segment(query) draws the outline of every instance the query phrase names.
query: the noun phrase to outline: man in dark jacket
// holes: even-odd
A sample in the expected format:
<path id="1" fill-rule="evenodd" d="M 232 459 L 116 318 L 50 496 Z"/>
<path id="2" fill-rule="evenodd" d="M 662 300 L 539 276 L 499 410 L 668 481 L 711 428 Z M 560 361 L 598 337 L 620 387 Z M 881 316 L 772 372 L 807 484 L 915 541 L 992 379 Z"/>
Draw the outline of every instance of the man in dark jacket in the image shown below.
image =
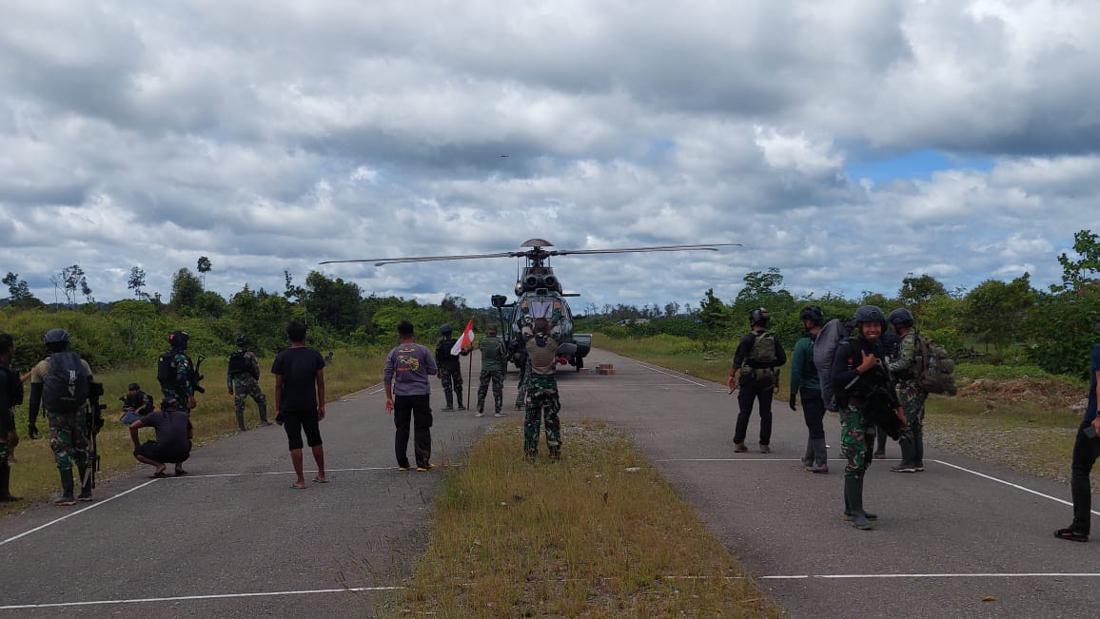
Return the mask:
<path id="1" fill-rule="evenodd" d="M 463 380 L 461 374 L 460 356 L 450 354 L 457 341 L 453 336 L 453 328 L 449 325 L 444 325 L 440 330 L 441 339 L 436 346 L 435 359 L 446 403 L 443 411 L 447 412 L 455 410 L 455 401 L 457 397 L 457 410 L 465 410 L 463 395 Z"/>
<path id="2" fill-rule="evenodd" d="M 731 393 L 740 389 L 738 396 L 739 412 L 736 423 L 734 439 L 734 451 L 740 453 L 748 450 L 744 443 L 754 402 L 758 402 L 758 411 L 761 419 L 760 438 L 760 453 L 770 453 L 770 437 L 772 429 L 772 400 L 778 385 L 778 368 L 786 363 L 785 351 L 773 334 L 766 330 L 771 317 L 764 307 L 750 311 L 751 331 L 742 337 L 732 361 L 728 384 Z"/>
<path id="3" fill-rule="evenodd" d="M 1096 344 L 1091 351 L 1090 381 L 1087 405 L 1083 418 L 1076 435 L 1072 458 L 1071 490 L 1074 516 L 1070 527 L 1057 530 L 1054 536 L 1070 541 L 1087 542 L 1090 533 L 1091 517 L 1091 497 L 1090 474 L 1095 463 L 1100 454 L 1100 417 L 1097 413 L 1100 390 L 1100 344 Z"/>
<path id="4" fill-rule="evenodd" d="M 853 319 L 855 335 L 837 348 L 833 368 L 833 385 L 840 411 L 842 431 L 841 446 L 847 461 L 844 484 L 845 514 L 856 528 L 863 530 L 872 529 L 871 521 L 878 517 L 866 512 L 863 507 L 863 483 L 865 473 L 871 462 L 876 425 L 901 443 L 903 453 L 910 457 L 913 447 L 892 378 L 885 366 L 885 351 L 881 337 L 885 330 L 886 318 L 880 308 L 873 306 L 862 306 L 857 310 Z"/>

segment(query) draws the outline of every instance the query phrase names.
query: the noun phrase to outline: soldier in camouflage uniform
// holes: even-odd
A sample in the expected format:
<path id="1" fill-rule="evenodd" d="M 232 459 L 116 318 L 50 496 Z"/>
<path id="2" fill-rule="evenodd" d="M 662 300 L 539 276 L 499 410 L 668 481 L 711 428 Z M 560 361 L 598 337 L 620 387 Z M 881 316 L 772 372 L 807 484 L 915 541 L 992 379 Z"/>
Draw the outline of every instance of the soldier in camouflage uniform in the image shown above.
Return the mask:
<path id="1" fill-rule="evenodd" d="M 560 403 L 555 375 L 557 352 L 559 345 L 560 332 L 556 326 L 552 331 L 548 320 L 539 317 L 532 325 L 524 327 L 523 334 L 526 341 L 527 358 L 526 403 L 524 431 L 524 450 L 527 457 L 532 459 L 537 456 L 540 428 L 540 422 L 545 425 L 547 445 L 551 459 L 560 459 L 561 442 L 559 417 Z"/>
<path id="2" fill-rule="evenodd" d="M 189 337 L 185 331 L 177 331 L 170 334 L 167 338 L 171 348 L 158 359 L 158 381 L 161 387 L 164 399 L 162 403 L 162 409 L 190 411 L 195 408 L 196 402 L 194 394 L 196 390 L 196 372 L 192 361 L 186 353 Z"/>
<path id="3" fill-rule="evenodd" d="M 909 460 L 903 458 L 903 462 L 890 470 L 897 472 L 923 472 L 923 422 L 927 392 L 920 386 L 917 374 L 919 370 L 917 359 L 917 333 L 914 326 L 915 320 L 913 315 L 908 309 L 900 308 L 891 312 L 888 319 L 894 327 L 900 340 L 897 356 L 888 364 L 888 368 L 895 377 L 897 393 L 913 438 L 913 450 Z"/>
<path id="4" fill-rule="evenodd" d="M 874 306 L 862 306 L 857 310 L 853 320 L 856 324 L 855 336 L 837 347 L 833 368 L 833 385 L 841 414 L 842 450 L 847 460 L 844 478 L 845 514 L 854 527 L 863 530 L 871 529 L 876 516 L 865 511 L 863 505 L 864 475 L 872 460 L 876 425 L 898 440 L 905 455 L 912 454 L 912 444 L 891 376 L 885 365 L 885 352 L 880 338 L 885 329 L 886 319 L 881 310 Z"/>
<path id="5" fill-rule="evenodd" d="M 54 504 L 60 506 L 72 506 L 78 501 L 92 501 L 92 480 L 88 472 L 90 453 L 87 422 L 87 404 L 77 413 L 65 413 L 47 409 L 45 413 L 49 424 L 50 432 L 49 440 L 61 478 L 62 492 Z M 30 374 L 31 385 L 29 407 L 29 434 L 34 439 L 38 434 L 36 423 L 39 412 L 43 404 L 44 387 L 50 371 L 50 358 L 48 357 L 33 367 Z M 46 348 L 50 355 L 69 352 L 70 335 L 62 329 L 51 329 L 44 338 Z M 80 496 L 74 497 L 73 463 L 82 482 Z M 85 360 L 79 359 L 89 383 L 93 377 L 91 369 Z"/>
<path id="6" fill-rule="evenodd" d="M 441 381 L 446 404 L 442 411 L 448 412 L 455 410 L 455 401 L 457 397 L 457 410 L 465 410 L 463 394 L 463 381 L 461 373 L 461 366 L 459 357 L 450 353 L 457 341 L 452 335 L 454 331 L 450 325 L 444 325 L 440 330 L 441 339 L 437 345 L 435 356 L 439 377 Z M 464 351 L 462 355 L 469 354 Z"/>
<path id="7" fill-rule="evenodd" d="M 494 417 L 502 417 L 504 371 L 507 363 L 507 354 L 504 344 L 497 336 L 497 327 L 489 326 L 487 330 L 487 335 L 477 345 L 482 354 L 478 393 L 476 416 L 481 417 L 484 413 L 484 405 L 490 383 L 492 384 L 495 412 Z"/>
<path id="8" fill-rule="evenodd" d="M 15 430 L 14 407 L 22 403 L 23 395 L 23 384 L 18 373 L 9 366 L 14 354 L 14 342 L 11 335 L 0 332 L 0 502 L 13 502 L 21 499 L 10 494 L 10 464 L 11 450 L 19 440 Z"/>
<path id="9" fill-rule="evenodd" d="M 238 337 L 236 341 L 238 348 L 230 357 L 227 368 L 227 384 L 230 395 L 234 395 L 234 404 L 236 420 L 240 431 L 247 430 L 244 420 L 244 411 L 246 400 L 249 396 L 256 402 L 261 426 L 268 426 L 272 424 L 267 420 L 266 409 L 266 398 L 259 385 L 260 371 L 258 361 L 254 353 L 246 350 L 247 338 L 243 335 Z"/>

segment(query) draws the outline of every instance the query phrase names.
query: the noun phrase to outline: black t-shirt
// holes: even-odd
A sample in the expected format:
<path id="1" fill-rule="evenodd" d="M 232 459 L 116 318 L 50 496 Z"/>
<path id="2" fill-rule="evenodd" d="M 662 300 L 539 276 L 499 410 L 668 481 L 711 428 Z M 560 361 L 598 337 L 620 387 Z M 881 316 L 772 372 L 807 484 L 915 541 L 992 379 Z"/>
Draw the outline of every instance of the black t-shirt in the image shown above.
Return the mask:
<path id="1" fill-rule="evenodd" d="M 283 377 L 281 410 L 291 412 L 307 412 L 314 411 L 318 408 L 315 383 L 316 372 L 325 366 L 322 355 L 316 350 L 307 347 L 288 348 L 277 355 L 272 366 L 272 373 Z"/>

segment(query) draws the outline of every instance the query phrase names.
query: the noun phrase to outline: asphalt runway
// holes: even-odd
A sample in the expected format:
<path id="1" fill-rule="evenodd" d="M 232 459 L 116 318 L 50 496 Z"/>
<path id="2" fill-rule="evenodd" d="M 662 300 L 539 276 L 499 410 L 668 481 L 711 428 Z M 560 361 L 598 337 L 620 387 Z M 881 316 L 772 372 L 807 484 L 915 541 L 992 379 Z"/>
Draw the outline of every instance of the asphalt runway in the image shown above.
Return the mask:
<path id="1" fill-rule="evenodd" d="M 927 454 L 928 471 L 914 476 L 889 473 L 889 462 L 875 461 L 867 477 L 866 505 L 881 516 L 876 531 L 857 531 L 842 520 L 842 461 L 834 460 L 830 475 L 808 475 L 798 465 L 807 434 L 800 414 L 777 402 L 771 455 L 755 453 L 758 417 L 750 424 L 749 454 L 731 452 L 735 403 L 724 386 L 595 350 L 586 364 L 615 363 L 616 375 L 562 372 L 563 419 L 605 419 L 626 431 L 761 585 L 791 616 L 1093 616 L 1100 604 L 1100 556 L 1095 545 L 1056 541 L 1051 532 L 1070 521 L 1069 487 L 933 450 Z M 293 491 L 284 433 L 275 426 L 228 437 L 196 450 L 187 466 L 191 477 L 149 480 L 147 466 L 100 485 L 96 503 L 63 509 L 43 504 L 0 520 L 0 614 L 19 616 L 364 616 L 382 596 L 395 596 L 427 542 L 431 505 L 440 477 L 437 473 L 397 472 L 392 452 L 393 426 L 377 386 L 330 405 L 322 428 L 331 483 Z M 464 413 L 441 413 L 442 394 L 433 382 L 435 463 L 457 463 L 474 439 L 497 419 Z M 839 429 L 834 415 L 826 423 L 833 457 L 838 457 Z M 513 418 L 514 374 L 505 385 L 505 412 Z M 26 449 L 47 449 L 44 442 L 27 443 Z M 562 438 L 568 458 L 568 431 Z"/>

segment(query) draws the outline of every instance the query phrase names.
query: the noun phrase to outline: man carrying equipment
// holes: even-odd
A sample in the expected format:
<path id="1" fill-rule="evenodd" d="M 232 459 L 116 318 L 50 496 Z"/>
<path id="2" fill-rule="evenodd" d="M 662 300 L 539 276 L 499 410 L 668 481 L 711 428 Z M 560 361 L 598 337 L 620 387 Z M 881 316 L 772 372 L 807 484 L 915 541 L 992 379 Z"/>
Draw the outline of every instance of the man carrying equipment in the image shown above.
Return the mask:
<path id="1" fill-rule="evenodd" d="M 440 330 L 441 339 L 437 345 L 435 353 L 435 359 L 445 398 L 446 405 L 443 411 L 448 412 L 455 410 L 455 398 L 457 398 L 457 410 L 465 410 L 463 394 L 463 380 L 461 374 L 461 366 L 459 356 L 450 354 L 457 341 L 453 336 L 453 328 L 449 325 L 444 325 Z"/>
<path id="2" fill-rule="evenodd" d="M 923 456 L 923 421 L 928 393 L 921 387 L 917 373 L 919 366 L 918 358 L 918 334 L 914 326 L 915 320 L 913 315 L 908 309 L 898 308 L 891 312 L 888 318 L 900 339 L 897 354 L 887 365 L 896 382 L 897 394 L 912 436 L 913 448 L 910 461 L 905 459 L 897 466 L 893 467 L 890 471 L 907 473 L 924 471 Z"/>
<path id="3" fill-rule="evenodd" d="M 744 443 L 754 402 L 758 402 L 761 421 L 760 436 L 760 453 L 770 453 L 770 437 L 772 429 L 772 400 L 778 385 L 778 368 L 786 363 L 786 354 L 776 337 L 766 330 L 771 317 L 764 307 L 750 311 L 751 332 L 743 336 L 735 352 L 727 385 L 731 394 L 739 389 L 738 399 L 739 409 L 734 436 L 735 452 L 740 453 L 748 451 Z"/>
<path id="4" fill-rule="evenodd" d="M 247 397 L 251 397 L 257 404 L 261 427 L 271 425 L 267 418 L 266 411 L 266 398 L 261 389 L 258 382 L 260 375 L 259 365 L 255 354 L 246 349 L 248 342 L 246 337 L 242 335 L 236 338 L 237 350 L 228 358 L 227 373 L 227 383 L 229 394 L 234 396 L 234 409 L 237 422 L 240 431 L 247 431 L 244 419 L 244 410 Z"/>
<path id="5" fill-rule="evenodd" d="M 791 370 L 789 406 L 791 410 L 796 410 L 797 396 L 801 396 L 805 422 L 808 428 L 809 436 L 805 453 L 801 462 L 807 470 L 814 473 L 828 473 L 826 442 L 823 422 L 825 407 L 816 366 L 813 359 L 813 345 L 824 324 L 824 315 L 820 307 L 810 306 L 803 309 L 799 315 L 807 334 L 795 344 Z"/>
<path id="6" fill-rule="evenodd" d="M 28 431 L 32 439 L 39 435 L 36 423 L 40 408 L 44 408 L 50 430 L 50 444 L 59 471 L 62 489 L 60 497 L 54 503 L 59 506 L 72 506 L 77 501 L 92 501 L 93 478 L 90 474 L 89 432 L 86 409 L 93 376 L 90 366 L 76 353 L 70 350 L 70 336 L 65 330 L 56 328 L 45 332 L 44 341 L 49 356 L 31 369 L 31 383 Z M 74 498 L 74 481 L 72 467 L 75 462 L 82 484 L 80 495 Z"/>
<path id="7" fill-rule="evenodd" d="M 507 363 L 507 352 L 503 343 L 497 336 L 497 327 L 490 325 L 486 331 L 487 335 L 476 344 L 482 353 L 477 402 L 477 411 L 476 416 L 481 417 L 484 413 L 484 405 L 490 382 L 492 383 L 495 412 L 494 417 L 502 417 L 504 371 Z"/>
<path id="8" fill-rule="evenodd" d="M 186 351 L 190 335 L 183 331 L 175 331 L 168 336 L 170 349 L 161 355 L 158 361 L 158 379 L 164 398 L 164 404 L 161 408 L 167 407 L 188 412 L 196 407 L 195 392 L 202 389 L 197 385 L 201 378 Z"/>
<path id="9" fill-rule="evenodd" d="M 878 307 L 868 305 L 858 308 L 853 318 L 855 334 L 837 348 L 833 366 L 833 387 L 840 410 L 842 434 L 841 440 L 842 450 L 847 460 L 844 482 L 845 514 L 855 528 L 866 530 L 873 528 L 870 521 L 878 518 L 863 509 L 864 475 L 872 459 L 876 425 L 901 443 L 903 454 L 911 455 L 912 447 L 893 381 L 885 365 L 885 353 L 881 339 L 886 323 L 886 317 Z"/>
<path id="10" fill-rule="evenodd" d="M 10 492 L 10 468 L 9 457 L 14 446 L 11 439 L 15 435 L 14 407 L 23 402 L 23 386 L 18 373 L 10 367 L 14 352 L 14 342 L 11 335 L 0 332 L 0 502 L 11 502 L 20 500 L 20 497 L 12 496 Z"/>

